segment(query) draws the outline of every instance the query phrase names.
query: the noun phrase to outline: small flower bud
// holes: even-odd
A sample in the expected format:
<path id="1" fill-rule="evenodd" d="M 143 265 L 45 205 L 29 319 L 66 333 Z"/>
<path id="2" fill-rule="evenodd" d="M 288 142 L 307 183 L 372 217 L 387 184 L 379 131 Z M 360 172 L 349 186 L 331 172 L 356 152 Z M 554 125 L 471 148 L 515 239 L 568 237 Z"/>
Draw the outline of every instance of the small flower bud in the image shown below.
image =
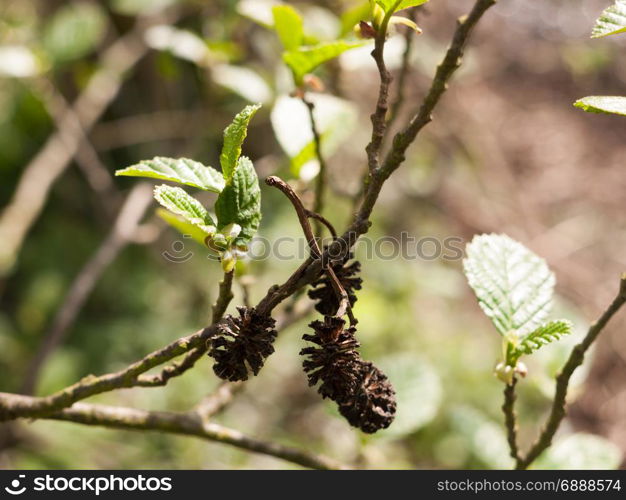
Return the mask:
<path id="1" fill-rule="evenodd" d="M 225 273 L 229 273 L 233 271 L 237 260 L 231 251 L 228 250 L 222 253 L 221 260 L 222 268 Z"/>
<path id="2" fill-rule="evenodd" d="M 508 365 L 503 362 L 499 362 L 495 368 L 495 374 L 497 378 L 504 382 L 508 385 L 512 384 L 513 378 L 515 374 L 514 367 Z"/>
<path id="3" fill-rule="evenodd" d="M 359 24 L 355 25 L 354 30 L 355 35 L 360 38 L 365 39 L 374 39 L 377 34 L 376 30 L 368 23 L 364 21 L 360 21 Z"/>
<path id="4" fill-rule="evenodd" d="M 242 229 L 240 225 L 235 223 L 231 223 L 224 227 L 220 232 L 225 238 L 229 241 L 235 238 L 240 234 L 241 230 Z"/>
<path id="5" fill-rule="evenodd" d="M 325 90 L 325 86 L 322 80 L 318 77 L 312 74 L 308 74 L 303 77 L 303 82 L 306 87 L 310 90 L 314 92 L 322 92 Z"/>
<path id="6" fill-rule="evenodd" d="M 521 376 L 521 377 L 525 377 L 528 373 L 528 369 L 526 365 L 522 362 L 518 361 L 515 368 L 515 373 Z"/>

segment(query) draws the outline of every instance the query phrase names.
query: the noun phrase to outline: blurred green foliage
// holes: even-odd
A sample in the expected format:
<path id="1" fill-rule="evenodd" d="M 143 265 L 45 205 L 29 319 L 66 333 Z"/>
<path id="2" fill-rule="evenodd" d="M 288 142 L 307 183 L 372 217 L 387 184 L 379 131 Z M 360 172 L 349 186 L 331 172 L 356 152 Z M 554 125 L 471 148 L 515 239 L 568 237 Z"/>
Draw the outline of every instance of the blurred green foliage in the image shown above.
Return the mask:
<path id="1" fill-rule="evenodd" d="M 197 1 L 169 0 L 54 1 L 14 0 L 0 5 L 0 47 L 20 46 L 22 75 L 0 73 L 0 206 L 7 205 L 23 170 L 55 129 L 41 81 L 47 81 L 71 103 L 98 69 L 102 50 L 145 18 L 172 9 L 180 17 L 175 24 L 145 37 L 152 50 L 127 76 L 118 96 L 89 137 L 109 172 L 157 155 L 190 157 L 209 165 L 218 165 L 223 129 L 243 106 L 252 101 L 268 102 L 253 123 L 243 152 L 254 160 L 260 177 L 274 173 L 292 181 L 305 193 L 317 170 L 313 156 L 301 156 L 311 141 L 307 121 L 294 129 L 278 111 L 294 87 L 282 60 L 277 35 L 249 20 L 250 16 L 271 21 L 271 2 L 260 0 Z M 502 385 L 492 374 L 501 349 L 489 323 L 480 313 L 463 278 L 460 260 L 414 260 L 369 258 L 361 248 L 356 255 L 363 263 L 364 287 L 355 306 L 364 357 L 384 367 L 398 392 L 398 416 L 389 430 L 367 437 L 350 428 L 334 409 L 307 386 L 298 353 L 311 316 L 281 332 L 267 366 L 216 420 L 243 432 L 316 451 L 364 466 L 383 468 L 510 468 L 500 409 Z M 69 385 L 88 373 L 100 374 L 118 369 L 155 349 L 206 324 L 221 274 L 219 263 L 209 260 L 201 246 L 184 240 L 184 252 L 193 251 L 194 257 L 178 265 L 162 257 L 181 238 L 170 228 L 149 245 L 128 245 L 102 276 L 64 342 L 46 364 L 36 391 L 42 395 Z M 0 283 L 0 391 L 18 391 L 28 365 L 72 281 L 109 232 L 112 222 L 108 208 L 119 209 L 119 205 L 92 192 L 81 170 L 73 163 L 54 187 L 45 209 L 26 241 L 14 272 Z M 0 465 L 18 468 L 282 468 L 290 464 L 222 445 L 154 433 L 135 433 L 44 421 L 0 429 Z M 479 167 L 470 147 L 442 153 L 433 137 L 425 137 L 404 165 L 394 194 L 384 193 L 368 237 L 373 240 L 402 231 L 444 239 L 455 233 L 454 224 L 428 197 L 443 165 L 453 162 L 468 175 Z M 340 228 L 352 212 L 351 200 L 341 194 L 355 186 L 363 165 L 373 94 L 336 96 L 333 65 L 315 71 L 328 87 L 327 94 L 317 96 L 319 112 L 332 117 L 323 127 L 336 192 L 332 192 L 325 212 Z M 562 314 L 575 319 L 574 333 L 561 342 L 545 347 L 531 363 L 519 397 L 523 442 L 531 440 L 550 400 L 554 374 L 585 329 L 585 321 L 573 305 L 562 299 Z M 207 358 L 185 376 L 171 380 L 166 388 L 125 390 L 97 397 L 94 401 L 157 410 L 188 410 L 218 385 Z M 551 451 L 537 463 L 537 467 L 618 467 L 623 456 L 609 440 L 565 428 Z M 308 34 L 330 32 L 336 37 L 348 35 L 340 14 L 363 11 L 361 1 L 297 1 Z M 264 188 L 261 236 L 271 241 L 301 234 L 290 204 L 278 193 Z M 250 291 L 253 304 L 273 284 L 288 278 L 300 261 L 273 259 L 249 262 L 246 272 L 256 281 Z M 372 64 L 367 46 L 340 61 L 352 79 L 371 78 Z M 583 62 L 568 49 L 562 56 L 575 71 L 598 67 L 609 56 L 590 52 Z M 441 53 L 441 35 L 425 32 L 420 61 L 432 61 Z M 124 195 L 135 181 L 117 177 L 115 187 Z M 416 63 L 418 82 L 431 72 Z M 242 290 L 236 286 L 233 305 L 242 303 Z M 163 228 L 151 213 L 146 220 Z M 16 432 L 16 443 L 2 436 Z M 586 373 L 576 373 L 580 388 Z M 289 128 L 296 138 L 284 138 Z"/>

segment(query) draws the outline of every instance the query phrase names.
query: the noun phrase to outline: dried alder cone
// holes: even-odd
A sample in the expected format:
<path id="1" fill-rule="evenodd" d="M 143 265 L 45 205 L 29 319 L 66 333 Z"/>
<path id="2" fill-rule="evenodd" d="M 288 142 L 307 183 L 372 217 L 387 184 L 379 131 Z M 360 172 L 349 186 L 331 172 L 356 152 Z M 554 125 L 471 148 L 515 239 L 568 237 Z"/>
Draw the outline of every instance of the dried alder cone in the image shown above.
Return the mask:
<path id="1" fill-rule="evenodd" d="M 323 272 L 323 275 L 312 284 L 313 289 L 308 292 L 308 296 L 313 300 L 317 301 L 315 308 L 319 312 L 324 315 L 329 316 L 334 315 L 339 307 L 340 302 L 327 274 Z M 343 288 L 347 293 L 351 308 L 358 299 L 353 291 L 362 289 L 362 280 L 358 275 L 361 269 L 361 264 L 357 260 L 347 266 L 348 261 L 354 257 L 351 252 L 340 262 L 331 266 Z"/>
<path id="2" fill-rule="evenodd" d="M 303 339 L 316 344 L 320 347 L 307 347 L 301 350 L 300 354 L 309 357 L 303 361 L 304 370 L 307 374 L 310 387 L 321 381 L 318 391 L 323 397 L 338 401 L 346 394 L 350 394 L 355 392 L 359 383 L 358 372 L 358 366 L 361 361 L 357 350 L 360 345 L 354 336 L 356 329 L 352 327 L 344 329 L 345 321 L 339 318 L 326 316 L 324 321 L 317 320 L 308 325 L 314 329 L 315 335 L 304 334 Z"/>
<path id="3" fill-rule="evenodd" d="M 250 371 L 256 376 L 264 364 L 266 358 L 274 352 L 273 343 L 277 336 L 274 318 L 258 314 L 254 308 L 238 307 L 239 317 L 228 315 L 217 326 L 218 334 L 207 342 L 209 349 L 208 356 L 215 358 L 214 371 L 217 376 L 223 379 L 233 381 L 244 381 L 248 379 Z"/>
<path id="4" fill-rule="evenodd" d="M 357 351 L 359 344 L 354 336 L 357 330 L 353 327 L 345 328 L 345 320 L 336 317 L 326 316 L 323 321 L 314 321 L 309 325 L 314 331 L 314 335 L 305 334 L 302 338 L 315 344 L 319 347 L 309 347 L 302 349 L 300 354 L 309 357 L 302 363 L 311 387 L 321 381 L 318 391 L 324 398 L 328 397 L 337 403 L 340 412 L 352 426 L 360 428 L 363 432 L 372 433 L 388 427 L 394 419 L 396 410 L 395 391 L 385 375 L 371 363 L 363 360 Z"/>

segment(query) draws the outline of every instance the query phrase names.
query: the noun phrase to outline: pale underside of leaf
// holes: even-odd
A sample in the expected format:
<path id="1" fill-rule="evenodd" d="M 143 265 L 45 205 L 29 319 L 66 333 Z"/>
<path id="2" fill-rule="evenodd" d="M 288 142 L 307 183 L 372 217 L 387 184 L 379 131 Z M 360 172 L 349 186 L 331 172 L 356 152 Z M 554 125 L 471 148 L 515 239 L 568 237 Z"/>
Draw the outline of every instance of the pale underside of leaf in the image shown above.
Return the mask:
<path id="1" fill-rule="evenodd" d="M 207 211 L 201 203 L 181 188 L 165 185 L 155 186 L 154 193 L 155 199 L 164 207 L 183 218 L 204 232 L 208 235 L 214 234 L 216 229 L 216 225 Z"/>
<path id="2" fill-rule="evenodd" d="M 619 115 L 626 116 L 626 97 L 616 96 L 590 96 L 578 100 L 573 105 L 587 112 L 594 113 L 616 114 Z"/>
<path id="3" fill-rule="evenodd" d="M 598 38 L 626 32 L 626 0 L 616 0 L 614 4 L 606 9 L 605 10 L 597 21 L 592 31 L 592 38 Z"/>
<path id="4" fill-rule="evenodd" d="M 223 177 L 220 172 L 199 162 L 184 158 L 177 159 L 162 157 L 156 157 L 150 160 L 145 160 L 124 169 L 116 171 L 115 176 L 146 177 L 175 182 L 201 189 L 218 193 L 223 189 L 225 182 Z"/>
<path id="5" fill-rule="evenodd" d="M 156 215 L 166 222 L 175 229 L 179 231 L 184 237 L 190 237 L 195 241 L 203 245 L 205 244 L 205 240 L 208 234 L 197 226 L 189 222 L 182 217 L 171 212 L 163 208 L 157 208 Z"/>
<path id="6" fill-rule="evenodd" d="M 508 236 L 491 234 L 476 236 L 467 248 L 467 257 L 464 261 L 464 268 L 469 284 L 476 294 L 480 307 L 492 321 L 499 332 L 504 335 L 513 330 L 517 331 L 519 335 L 524 335 L 534 330 L 545 321 L 550 311 L 555 280 L 545 261 Z"/>
<path id="7" fill-rule="evenodd" d="M 224 142 L 220 157 L 220 162 L 224 178 L 228 181 L 232 177 L 235 170 L 242 151 L 242 146 L 247 134 L 247 129 L 250 121 L 262 104 L 248 105 L 236 116 L 231 124 L 224 130 Z"/>

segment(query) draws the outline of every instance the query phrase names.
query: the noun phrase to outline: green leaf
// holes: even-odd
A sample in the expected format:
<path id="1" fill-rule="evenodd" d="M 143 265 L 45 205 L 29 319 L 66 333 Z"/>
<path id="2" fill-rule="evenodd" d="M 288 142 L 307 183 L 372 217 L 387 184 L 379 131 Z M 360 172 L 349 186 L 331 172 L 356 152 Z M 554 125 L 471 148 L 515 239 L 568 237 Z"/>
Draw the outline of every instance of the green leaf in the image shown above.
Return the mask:
<path id="1" fill-rule="evenodd" d="M 614 96 L 590 96 L 578 100 L 574 104 L 574 106 L 584 110 L 584 111 L 592 113 L 597 113 L 616 114 L 626 116 L 626 97 Z"/>
<path id="2" fill-rule="evenodd" d="M 102 40 L 105 34 L 107 26 L 107 17 L 105 11 L 98 5 L 94 3 L 84 3 L 70 3 L 58 9 L 45 27 L 43 38 L 43 45 L 54 61 L 63 62 L 78 59 L 92 51 Z"/>
<path id="3" fill-rule="evenodd" d="M 146 160 L 121 170 L 116 171 L 115 176 L 122 176 L 145 177 L 171 181 L 183 184 L 201 189 L 218 193 L 224 188 L 225 182 L 221 173 L 214 169 L 206 166 L 198 162 L 185 158 L 175 159 L 163 157 L 156 157 L 151 160 Z"/>
<path id="4" fill-rule="evenodd" d="M 242 150 L 242 144 L 246 137 L 248 124 L 254 115 L 260 108 L 261 104 L 247 106 L 236 116 L 231 124 L 224 130 L 224 142 L 220 157 L 220 163 L 222 168 L 222 172 L 227 182 L 233 175 L 237 166 Z"/>
<path id="5" fill-rule="evenodd" d="M 614 5 L 611 6 L 604 10 L 600 17 L 597 21 L 592 31 L 592 38 L 598 38 L 626 32 L 626 0 L 616 0 Z"/>
<path id="6" fill-rule="evenodd" d="M 195 225 L 176 215 L 169 211 L 159 207 L 156 212 L 157 216 L 166 222 L 185 236 L 189 236 L 198 243 L 205 245 L 205 240 L 207 236 L 207 233 Z"/>
<path id="7" fill-rule="evenodd" d="M 202 204 L 180 187 L 175 187 L 167 185 L 160 185 L 155 187 L 154 192 L 154 198 L 164 207 L 183 218 L 204 232 L 208 235 L 214 234 L 216 229 L 216 224 Z"/>
<path id="8" fill-rule="evenodd" d="M 326 42 L 311 46 L 301 47 L 297 49 L 283 53 L 283 60 L 288 67 L 292 70 L 296 85 L 301 85 L 305 75 L 310 73 L 320 65 L 338 56 L 348 50 L 362 46 L 365 42 L 353 43 L 342 41 L 336 41 L 332 42 Z"/>
<path id="9" fill-rule="evenodd" d="M 531 354 L 543 346 L 558 340 L 563 336 L 571 333 L 572 323 L 567 320 L 555 320 L 541 326 L 536 329 L 523 338 L 515 350 L 515 357 L 519 357 L 523 354 Z"/>
<path id="10" fill-rule="evenodd" d="M 233 176 L 227 182 L 226 186 L 219 196 L 215 204 L 215 210 L 218 221 L 218 229 L 221 230 L 230 224 L 238 224 L 242 230 L 234 241 L 235 245 L 246 244 L 250 241 L 258 229 L 261 218 L 261 196 L 258 178 L 252 162 L 246 157 L 241 156 Z"/>
<path id="11" fill-rule="evenodd" d="M 293 50 L 298 48 L 303 43 L 304 35 L 303 19 L 294 8 L 288 5 L 279 5 L 272 8 L 274 23 L 274 28 L 285 50 Z"/>
<path id="12" fill-rule="evenodd" d="M 503 336 L 514 330 L 521 337 L 539 327 L 546 319 L 550 311 L 555 280 L 545 261 L 514 240 L 505 235 L 490 234 L 476 236 L 467 247 L 467 256 L 464 262 L 464 270 L 469 284 L 476 294 L 480 306 Z"/>
<path id="13" fill-rule="evenodd" d="M 393 12 L 421 5 L 429 1 L 427 0 L 376 0 L 376 2 L 386 13 Z"/>

